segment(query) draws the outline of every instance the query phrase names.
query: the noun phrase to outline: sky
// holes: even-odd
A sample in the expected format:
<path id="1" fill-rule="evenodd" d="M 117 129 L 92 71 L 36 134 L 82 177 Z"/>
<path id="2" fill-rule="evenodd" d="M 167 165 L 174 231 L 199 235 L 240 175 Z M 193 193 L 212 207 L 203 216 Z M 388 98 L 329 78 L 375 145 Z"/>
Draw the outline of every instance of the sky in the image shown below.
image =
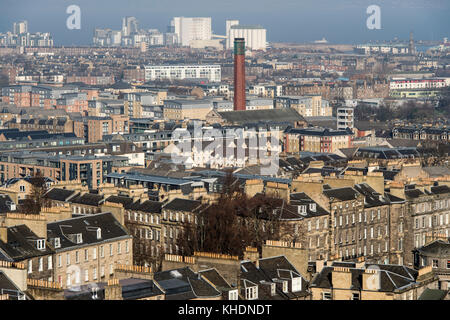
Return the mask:
<path id="1" fill-rule="evenodd" d="M 165 32 L 173 16 L 198 17 L 212 17 L 212 27 L 214 34 L 225 35 L 225 19 L 238 19 L 243 24 L 259 24 L 267 29 L 267 41 L 272 42 L 291 42 L 304 43 L 325 38 L 332 43 L 348 43 L 352 44 L 380 40 L 390 40 L 394 38 L 408 39 L 410 31 L 414 32 L 415 39 L 432 40 L 441 40 L 445 37 L 450 37 L 450 0 L 219 0 L 63 0 L 0 0 L 0 32 L 11 31 L 13 22 L 27 19 L 30 32 L 51 32 L 56 45 L 91 45 L 94 27 L 120 30 L 122 16 L 135 16 L 139 21 L 139 26 L 146 29 L 155 28 Z M 381 12 L 381 30 L 369 30 L 365 24 L 369 16 L 365 11 L 369 5 L 379 5 Z M 81 30 L 69 30 L 66 26 L 66 21 L 69 16 L 66 12 L 66 8 L 71 5 L 78 5 L 81 10 Z"/>

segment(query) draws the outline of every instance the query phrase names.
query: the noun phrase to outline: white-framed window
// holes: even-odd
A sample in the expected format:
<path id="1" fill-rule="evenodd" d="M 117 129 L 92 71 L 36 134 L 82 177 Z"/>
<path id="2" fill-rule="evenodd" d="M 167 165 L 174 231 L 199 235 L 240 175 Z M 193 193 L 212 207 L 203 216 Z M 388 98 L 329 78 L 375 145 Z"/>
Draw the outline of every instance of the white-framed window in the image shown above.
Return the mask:
<path id="1" fill-rule="evenodd" d="M 97 269 L 95 266 L 93 269 L 93 280 L 97 280 Z"/>
<path id="2" fill-rule="evenodd" d="M 58 255 L 58 267 L 62 267 L 62 256 L 60 255 Z"/>
<path id="3" fill-rule="evenodd" d="M 331 292 L 322 292 L 322 299 L 325 300 L 332 300 L 332 296 Z"/>
<path id="4" fill-rule="evenodd" d="M 45 239 L 41 239 L 37 240 L 37 249 L 40 250 L 45 250 Z"/>
<path id="5" fill-rule="evenodd" d="M 60 248 L 61 246 L 60 242 L 60 238 L 58 237 L 59 238 L 55 238 L 54 241 L 54 247 L 56 248 Z"/>
<path id="6" fill-rule="evenodd" d="M 311 221 L 308 221 L 308 231 L 311 231 Z"/>
<path id="7" fill-rule="evenodd" d="M 231 300 L 238 300 L 238 290 L 230 290 L 228 293 L 228 299 Z"/>
<path id="8" fill-rule="evenodd" d="M 128 241 L 125 241 L 125 250 L 127 254 L 129 251 L 129 246 Z"/>
<path id="9" fill-rule="evenodd" d="M 43 257 L 39 257 L 38 262 L 38 271 L 43 271 Z"/>
<path id="10" fill-rule="evenodd" d="M 111 272 L 109 272 L 111 276 L 114 272 L 113 264 L 110 264 L 110 270 L 109 271 Z"/>
<path id="11" fill-rule="evenodd" d="M 113 256 L 113 244 L 110 244 L 109 247 L 110 251 L 109 249 L 110 253 L 110 256 Z"/>
<path id="12" fill-rule="evenodd" d="M 302 278 L 300 277 L 294 277 L 296 278 L 292 278 L 292 292 L 297 292 L 302 290 Z"/>
<path id="13" fill-rule="evenodd" d="M 48 270 L 52 270 L 53 269 L 53 265 L 52 256 L 48 256 L 47 259 Z"/>
<path id="14" fill-rule="evenodd" d="M 70 265 L 70 253 L 67 253 L 66 256 L 66 264 L 69 265 Z"/>
<path id="15" fill-rule="evenodd" d="M 95 246 L 93 249 L 92 257 L 93 255 L 93 260 L 96 260 L 97 258 L 97 249 Z"/>
<path id="16" fill-rule="evenodd" d="M 105 276 L 105 267 L 102 265 L 100 269 L 100 276 L 103 277 Z"/>
<path id="17" fill-rule="evenodd" d="M 258 287 L 256 286 L 252 286 L 254 287 L 250 287 L 246 288 L 246 299 L 249 300 L 256 300 L 258 297 Z"/>
<path id="18" fill-rule="evenodd" d="M 117 253 L 120 254 L 121 254 L 121 244 L 119 241 L 117 244 Z"/>
<path id="19" fill-rule="evenodd" d="M 85 249 L 84 251 L 84 255 L 85 261 L 88 261 L 89 259 L 89 253 L 88 249 Z"/>
<path id="20" fill-rule="evenodd" d="M 103 258 L 104 258 L 104 246 L 102 246 L 104 245 L 100 246 L 100 257 Z"/>
<path id="21" fill-rule="evenodd" d="M 89 270 L 87 269 L 86 268 L 84 272 L 85 274 L 85 282 L 88 282 L 89 280 Z"/>
<path id="22" fill-rule="evenodd" d="M 32 273 L 32 260 L 29 260 L 28 263 L 28 273 Z"/>
<path id="23" fill-rule="evenodd" d="M 75 263 L 79 263 L 79 251 L 75 251 Z"/>

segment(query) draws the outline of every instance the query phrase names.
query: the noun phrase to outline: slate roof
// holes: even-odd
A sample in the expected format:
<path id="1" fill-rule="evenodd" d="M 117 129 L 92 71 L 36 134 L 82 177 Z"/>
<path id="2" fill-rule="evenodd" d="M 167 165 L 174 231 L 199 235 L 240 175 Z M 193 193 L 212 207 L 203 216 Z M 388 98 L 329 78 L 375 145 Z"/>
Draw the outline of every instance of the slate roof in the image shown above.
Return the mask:
<path id="1" fill-rule="evenodd" d="M 202 205 L 201 201 L 192 200 L 177 198 L 175 199 L 174 199 L 168 203 L 162 208 L 165 210 L 171 210 L 178 211 L 191 212 Z"/>
<path id="2" fill-rule="evenodd" d="M 267 122 L 276 122 L 284 121 L 289 122 L 306 121 L 298 112 L 293 109 L 286 108 L 284 109 L 278 109 L 256 110 L 235 111 L 223 112 L 217 112 L 220 116 L 228 122 L 237 123 L 244 123 Z"/>
<path id="3" fill-rule="evenodd" d="M 60 238 L 60 243 L 61 247 L 55 250 L 59 251 L 76 247 L 98 243 L 113 241 L 120 239 L 131 238 L 124 226 L 119 223 L 111 213 L 99 213 L 97 214 L 84 215 L 79 217 L 53 222 L 47 224 L 47 237 L 50 242 L 54 238 Z M 75 234 L 82 234 L 82 243 L 78 244 L 76 242 Z M 101 228 L 101 238 L 97 240 L 97 229 Z"/>
<path id="4" fill-rule="evenodd" d="M 240 276 L 241 282 L 244 286 L 253 286 L 258 285 L 258 300 L 284 300 L 307 295 L 308 293 L 306 289 L 306 281 L 302 278 L 302 287 L 300 291 L 292 292 L 292 289 L 285 292 L 280 287 L 281 281 L 292 281 L 293 278 L 301 277 L 301 275 L 285 256 L 276 256 L 272 257 L 264 258 L 258 260 L 258 268 L 253 262 L 247 261 L 241 261 L 241 272 Z M 275 285 L 275 294 L 272 294 L 270 285 Z"/>
<path id="5" fill-rule="evenodd" d="M 44 250 L 40 250 L 37 248 L 37 244 L 36 240 L 42 240 L 36 234 L 25 225 L 17 225 L 19 226 L 8 227 L 7 234 L 7 243 L 0 241 L 0 251 L 2 256 L 7 258 L 8 261 L 21 261 L 35 257 L 49 255 L 53 253 L 53 251 L 50 247 L 46 245 Z"/>
<path id="6" fill-rule="evenodd" d="M 417 189 L 412 189 L 410 190 L 405 190 L 405 196 L 408 198 L 417 198 L 423 195 L 425 195 L 421 190 Z"/>
<path id="7" fill-rule="evenodd" d="M 217 288 L 222 291 L 224 291 L 228 289 L 232 289 L 232 287 L 222 276 L 215 268 L 211 268 L 211 269 L 202 270 L 198 272 L 198 273 L 204 277 L 209 281 Z"/>
<path id="8" fill-rule="evenodd" d="M 122 296 L 123 300 L 135 300 L 147 298 L 164 294 L 164 292 L 160 290 L 153 280 L 142 279 L 134 278 L 128 278 L 119 280 L 119 284 L 122 288 Z M 65 299 L 70 300 L 104 300 L 105 294 L 105 288 L 107 284 L 106 282 L 101 282 L 95 284 L 98 289 L 97 294 L 97 299 L 94 299 L 91 291 L 92 285 L 84 285 L 80 286 L 80 291 L 65 290 L 64 295 Z"/>
<path id="9" fill-rule="evenodd" d="M 104 200 L 103 195 L 94 194 L 90 193 L 86 193 L 78 195 L 71 199 L 71 202 L 74 203 L 82 204 L 92 206 L 99 206 Z"/>
<path id="10" fill-rule="evenodd" d="M 365 199 L 364 206 L 367 208 L 382 206 L 388 204 L 388 200 L 381 194 L 377 192 L 371 187 L 367 184 L 365 183 L 361 183 L 363 184 L 356 184 L 354 187 L 358 192 L 364 195 Z"/>
<path id="11" fill-rule="evenodd" d="M 47 192 L 45 196 L 47 198 L 51 200 L 60 201 L 67 201 L 68 199 L 76 194 L 76 191 L 63 189 L 57 188 L 53 188 Z"/>
<path id="12" fill-rule="evenodd" d="M 154 280 L 165 292 L 166 296 L 166 300 L 181 300 L 197 298 L 208 298 L 221 296 L 221 293 L 206 281 L 188 267 L 181 268 L 154 273 Z"/>
<path id="13" fill-rule="evenodd" d="M 163 207 L 163 202 L 154 201 L 150 200 L 148 200 L 141 203 L 137 202 L 133 204 L 130 208 L 130 209 L 149 213 L 161 213 L 162 205 Z"/>
<path id="14" fill-rule="evenodd" d="M 422 293 L 418 299 L 419 300 L 444 300 L 447 295 L 448 295 L 448 291 L 435 289 L 426 288 Z"/>
<path id="15" fill-rule="evenodd" d="M 447 175 L 450 175 L 450 169 L 446 167 L 442 166 L 433 166 L 431 167 L 423 167 L 422 169 L 429 174 L 430 177 L 439 177 Z"/>
<path id="16" fill-rule="evenodd" d="M 445 242 L 441 240 L 437 240 L 419 248 L 414 249 L 421 254 L 426 256 L 439 257 L 446 258 L 450 259 L 450 244 L 449 242 Z"/>
<path id="17" fill-rule="evenodd" d="M 380 292 L 391 292 L 415 284 L 418 273 L 416 270 L 399 265 L 366 264 L 366 268 L 371 266 L 375 266 L 379 269 L 380 281 Z M 322 269 L 322 271 L 315 276 L 311 283 L 310 287 L 325 288 L 332 288 L 332 272 L 335 268 L 332 266 L 327 266 Z M 356 290 L 361 290 L 363 286 L 362 281 L 362 274 L 364 273 L 365 269 L 348 268 L 352 276 L 352 284 L 351 289 Z"/>
<path id="18" fill-rule="evenodd" d="M 341 201 L 347 201 L 356 199 L 360 194 L 353 188 L 351 187 L 345 187 L 343 188 L 338 188 L 325 190 L 324 189 L 323 194 L 329 198 L 333 198 L 337 199 Z"/>
<path id="19" fill-rule="evenodd" d="M 8 204 L 14 203 L 13 201 L 8 195 L 4 194 L 0 194 L 0 213 L 14 212 L 17 210 L 11 210 L 10 206 Z"/>
<path id="20" fill-rule="evenodd" d="M 120 204 L 122 204 L 125 209 L 130 209 L 134 202 L 133 199 L 129 197 L 117 196 L 110 196 L 104 201 L 106 202 L 110 202 Z"/>

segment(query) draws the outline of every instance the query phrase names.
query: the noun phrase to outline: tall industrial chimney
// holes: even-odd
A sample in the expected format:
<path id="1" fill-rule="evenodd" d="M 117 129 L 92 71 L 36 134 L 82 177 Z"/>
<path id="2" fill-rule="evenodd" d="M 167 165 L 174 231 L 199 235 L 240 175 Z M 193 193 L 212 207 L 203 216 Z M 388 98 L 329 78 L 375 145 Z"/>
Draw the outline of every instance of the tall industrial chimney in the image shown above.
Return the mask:
<path id="1" fill-rule="evenodd" d="M 245 82 L 245 38 L 235 38 L 234 41 L 234 111 L 242 110 L 246 110 L 246 98 L 245 91 L 246 87 Z"/>

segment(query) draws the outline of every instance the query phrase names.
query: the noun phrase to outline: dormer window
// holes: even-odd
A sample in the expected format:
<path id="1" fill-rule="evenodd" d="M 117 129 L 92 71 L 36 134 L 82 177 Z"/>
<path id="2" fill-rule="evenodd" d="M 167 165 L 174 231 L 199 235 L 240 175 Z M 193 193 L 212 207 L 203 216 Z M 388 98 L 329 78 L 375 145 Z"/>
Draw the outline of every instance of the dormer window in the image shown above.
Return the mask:
<path id="1" fill-rule="evenodd" d="M 288 292 L 288 282 L 287 281 L 283 281 L 283 292 L 286 293 Z"/>
<path id="2" fill-rule="evenodd" d="M 273 283 L 271 285 L 271 294 L 273 297 L 276 293 L 276 285 L 277 284 Z"/>
<path id="3" fill-rule="evenodd" d="M 40 250 L 45 250 L 45 240 L 43 239 L 39 239 L 41 240 L 37 240 L 37 249 Z"/>
<path id="4" fill-rule="evenodd" d="M 101 228 L 98 228 L 96 232 L 97 239 L 101 239 Z"/>
<path id="5" fill-rule="evenodd" d="M 61 246 L 60 242 L 60 238 L 55 238 L 54 241 L 54 247 L 56 248 L 60 248 Z"/>
<path id="6" fill-rule="evenodd" d="M 249 300 L 256 300 L 258 297 L 258 287 L 256 286 L 252 286 L 254 287 L 250 287 L 246 288 L 246 299 Z"/>
<path id="7" fill-rule="evenodd" d="M 81 233 L 77 233 L 79 234 L 76 234 L 76 242 L 77 244 L 81 244 L 83 242 L 82 238 L 82 234 Z"/>
<path id="8" fill-rule="evenodd" d="M 316 212 L 316 203 L 311 203 L 309 206 L 310 211 L 315 212 Z"/>
<path id="9" fill-rule="evenodd" d="M 301 214 L 305 214 L 306 212 L 306 205 L 301 205 L 299 206 L 298 207 L 298 213 Z"/>
<path id="10" fill-rule="evenodd" d="M 236 290 L 230 290 L 229 293 L 229 300 L 238 300 L 238 291 Z"/>

